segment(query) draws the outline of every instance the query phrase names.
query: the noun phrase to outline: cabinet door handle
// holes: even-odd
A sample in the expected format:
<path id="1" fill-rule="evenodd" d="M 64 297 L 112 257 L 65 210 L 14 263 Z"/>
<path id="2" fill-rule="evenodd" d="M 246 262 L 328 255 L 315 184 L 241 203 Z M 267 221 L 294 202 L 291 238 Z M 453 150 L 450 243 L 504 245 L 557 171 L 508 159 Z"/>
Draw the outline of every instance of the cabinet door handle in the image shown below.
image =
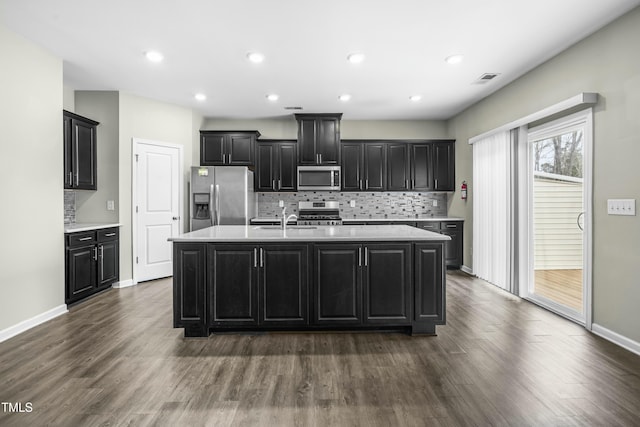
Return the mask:
<path id="1" fill-rule="evenodd" d="M 94 238 L 90 236 L 89 237 L 79 238 L 78 241 L 86 241 L 91 240 Z"/>
<path id="2" fill-rule="evenodd" d="M 359 247 L 358 250 L 358 266 L 362 266 L 362 248 Z"/>
<path id="3" fill-rule="evenodd" d="M 73 184 L 73 174 L 70 170 L 69 175 L 69 186 L 72 186 Z"/>
<path id="4" fill-rule="evenodd" d="M 104 257 L 104 247 L 105 246 L 101 245 L 99 247 L 100 254 L 99 255 L 102 260 Z"/>
<path id="5" fill-rule="evenodd" d="M 280 190 L 281 188 L 281 181 L 279 178 L 278 183 L 277 189 Z"/>
<path id="6" fill-rule="evenodd" d="M 405 180 L 405 186 L 408 190 L 409 186 L 409 180 Z"/>
<path id="7" fill-rule="evenodd" d="M 364 265 L 367 266 L 368 266 L 368 247 L 365 247 L 364 250 L 365 255 L 364 256 Z"/>
<path id="8" fill-rule="evenodd" d="M 105 234 L 105 237 L 112 237 L 116 235 L 116 233 L 109 233 Z M 174 217 L 173 219 L 175 220 L 179 218 Z"/>
<path id="9" fill-rule="evenodd" d="M 438 187 L 438 179 L 435 179 L 435 181 L 434 188 L 437 189 Z"/>
<path id="10" fill-rule="evenodd" d="M 98 253 L 98 249 L 99 248 L 95 247 L 93 249 L 94 252 L 93 257 L 94 261 L 97 261 Z"/>
<path id="11" fill-rule="evenodd" d="M 366 179 L 365 182 L 365 189 L 369 189 L 368 179 Z"/>
<path id="12" fill-rule="evenodd" d="M 413 179 L 412 182 L 411 186 L 413 187 L 411 188 L 415 188 L 415 179 Z"/>
<path id="13" fill-rule="evenodd" d="M 321 165 L 322 161 L 322 154 L 319 154 L 319 162 Z"/>
<path id="14" fill-rule="evenodd" d="M 79 137 L 79 133 L 77 125 L 75 128 L 76 139 L 75 142 L 75 148 L 76 148 L 75 152 L 76 162 L 75 167 L 76 165 L 76 174 L 75 172 L 76 178 L 76 186 L 80 185 L 79 184 L 79 142 L 78 144 Z"/>
<path id="15" fill-rule="evenodd" d="M 363 188 L 363 182 L 361 179 L 359 182 L 359 189 L 362 190 Z"/>
<path id="16" fill-rule="evenodd" d="M 445 226 L 447 227 L 445 228 L 458 228 L 456 227 L 458 226 L 449 224 Z"/>
<path id="17" fill-rule="evenodd" d="M 258 267 L 257 266 L 258 259 L 257 248 L 254 248 L 254 268 Z"/>
<path id="18" fill-rule="evenodd" d="M 228 164 L 231 164 L 231 154 L 226 155 L 228 156 Z"/>
<path id="19" fill-rule="evenodd" d="M 275 192 L 276 190 L 276 185 L 275 180 L 272 180 L 272 188 Z"/>
<path id="20" fill-rule="evenodd" d="M 260 248 L 260 266 L 261 268 L 264 267 L 263 250 L 263 248 Z"/>

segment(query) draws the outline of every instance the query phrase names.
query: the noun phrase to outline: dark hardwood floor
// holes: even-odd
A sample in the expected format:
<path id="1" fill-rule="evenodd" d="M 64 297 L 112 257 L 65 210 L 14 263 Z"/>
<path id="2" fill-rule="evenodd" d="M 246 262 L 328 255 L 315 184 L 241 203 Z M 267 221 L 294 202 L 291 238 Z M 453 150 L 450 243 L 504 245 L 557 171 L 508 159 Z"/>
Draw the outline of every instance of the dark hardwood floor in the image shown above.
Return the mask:
<path id="1" fill-rule="evenodd" d="M 124 425 L 197 426 L 201 425 L 318 426 L 440 426 L 474 425 L 535 426 L 561 425 L 640 426 L 640 357 L 599 338 L 579 326 L 467 275 L 456 271 L 447 276 L 447 325 L 437 327 L 437 337 L 412 337 L 398 333 L 303 333 L 229 334 L 184 340 L 181 329 L 172 329 L 171 281 L 163 280 L 107 292 L 77 306 L 64 315 L 0 344 L 0 402 L 32 402 L 31 413 L 6 413 L 0 408 L 0 426 L 103 426 Z"/>

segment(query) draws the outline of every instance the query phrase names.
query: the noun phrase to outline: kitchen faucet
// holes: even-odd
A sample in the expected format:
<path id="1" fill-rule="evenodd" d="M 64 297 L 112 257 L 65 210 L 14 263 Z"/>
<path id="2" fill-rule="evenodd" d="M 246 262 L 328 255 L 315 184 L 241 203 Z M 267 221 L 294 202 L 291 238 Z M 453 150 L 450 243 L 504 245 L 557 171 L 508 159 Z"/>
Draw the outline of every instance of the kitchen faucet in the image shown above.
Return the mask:
<path id="1" fill-rule="evenodd" d="M 295 218 L 297 221 L 297 215 L 293 214 L 292 214 L 288 216 L 286 214 L 286 207 L 283 207 L 282 212 L 281 224 L 281 228 L 284 230 L 286 230 L 287 222 L 293 218 Z"/>

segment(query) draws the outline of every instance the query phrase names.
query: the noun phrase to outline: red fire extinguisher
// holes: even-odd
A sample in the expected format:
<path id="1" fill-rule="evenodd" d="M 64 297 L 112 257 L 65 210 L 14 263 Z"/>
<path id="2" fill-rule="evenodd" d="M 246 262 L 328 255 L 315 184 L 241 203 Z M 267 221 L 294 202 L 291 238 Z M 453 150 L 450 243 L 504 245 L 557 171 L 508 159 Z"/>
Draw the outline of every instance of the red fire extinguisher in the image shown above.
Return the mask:
<path id="1" fill-rule="evenodd" d="M 461 186 L 461 199 L 466 200 L 467 198 L 467 186 L 466 181 L 463 181 L 462 185 Z"/>

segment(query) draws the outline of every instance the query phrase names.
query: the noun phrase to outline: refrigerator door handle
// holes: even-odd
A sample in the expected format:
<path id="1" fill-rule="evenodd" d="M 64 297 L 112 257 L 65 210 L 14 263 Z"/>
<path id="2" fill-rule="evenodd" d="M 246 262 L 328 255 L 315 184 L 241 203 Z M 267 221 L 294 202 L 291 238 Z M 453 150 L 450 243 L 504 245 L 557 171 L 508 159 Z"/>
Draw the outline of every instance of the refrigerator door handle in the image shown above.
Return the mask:
<path id="1" fill-rule="evenodd" d="M 215 189 L 215 205 L 216 203 L 215 209 L 216 221 L 216 225 L 220 225 L 220 186 L 216 184 Z"/>
<path id="2" fill-rule="evenodd" d="M 213 207 L 214 193 L 214 186 L 212 183 L 210 186 L 209 211 L 209 216 L 211 224 L 211 226 L 215 225 L 214 222 L 214 211 Z"/>

